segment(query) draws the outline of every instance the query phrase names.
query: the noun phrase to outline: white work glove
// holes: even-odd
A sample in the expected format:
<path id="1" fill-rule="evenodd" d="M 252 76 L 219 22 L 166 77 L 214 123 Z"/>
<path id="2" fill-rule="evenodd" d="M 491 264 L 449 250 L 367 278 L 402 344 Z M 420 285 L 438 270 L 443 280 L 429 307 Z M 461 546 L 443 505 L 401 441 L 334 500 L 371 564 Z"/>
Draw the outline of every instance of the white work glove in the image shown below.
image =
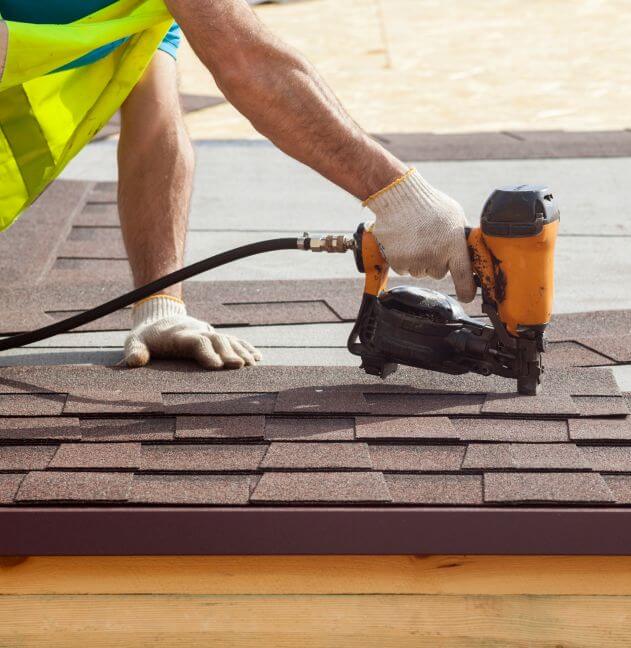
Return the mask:
<path id="1" fill-rule="evenodd" d="M 458 299 L 463 302 L 471 302 L 476 291 L 464 229 L 467 223 L 462 207 L 453 199 L 433 187 L 414 169 L 410 169 L 403 177 L 370 197 L 364 202 L 376 215 L 373 232 L 390 267 L 399 274 L 409 274 L 416 277 L 429 276 L 438 280 L 451 271 Z"/>
<path id="2" fill-rule="evenodd" d="M 146 365 L 151 357 L 192 359 L 206 369 L 218 369 L 222 368 L 235 369 L 252 365 L 261 360 L 261 354 L 249 343 L 232 336 L 219 333 L 208 323 L 188 316 L 183 302 L 173 297 L 162 295 L 156 295 L 136 304 L 133 309 L 133 327 L 126 340 L 124 350 L 124 362 L 132 368 Z"/>

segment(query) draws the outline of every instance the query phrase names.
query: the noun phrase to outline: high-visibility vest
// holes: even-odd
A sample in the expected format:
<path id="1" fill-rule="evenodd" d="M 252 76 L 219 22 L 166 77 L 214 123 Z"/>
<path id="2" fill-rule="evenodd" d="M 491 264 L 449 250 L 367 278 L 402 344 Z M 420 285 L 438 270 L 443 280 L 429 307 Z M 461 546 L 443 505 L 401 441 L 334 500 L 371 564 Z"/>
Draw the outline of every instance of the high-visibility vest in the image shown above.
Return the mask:
<path id="1" fill-rule="evenodd" d="M 3 75 L 0 79 L 0 230 L 9 227 L 26 207 L 31 204 L 91 138 L 106 124 L 138 82 L 173 20 L 162 0 L 118 0 L 112 4 L 75 22 L 61 25 L 24 23 L 8 21 L 8 48 Z M 130 37 L 109 55 L 88 65 L 49 74 L 99 47 L 125 37 Z"/>

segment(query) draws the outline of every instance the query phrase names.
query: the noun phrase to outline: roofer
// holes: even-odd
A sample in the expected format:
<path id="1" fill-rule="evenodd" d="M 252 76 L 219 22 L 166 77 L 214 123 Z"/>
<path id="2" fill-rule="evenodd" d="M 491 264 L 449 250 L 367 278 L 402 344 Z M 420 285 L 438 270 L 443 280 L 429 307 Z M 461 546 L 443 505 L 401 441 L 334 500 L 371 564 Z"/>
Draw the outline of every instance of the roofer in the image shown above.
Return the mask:
<path id="1" fill-rule="evenodd" d="M 460 301 L 471 301 L 475 292 L 464 233 L 466 221 L 461 205 L 434 187 L 366 134 L 349 116 L 331 90 L 305 58 L 271 33 L 242 0 L 159 0 L 0 0 L 0 57 L 0 229 L 9 225 L 43 190 L 120 106 L 121 129 L 118 147 L 118 206 L 122 233 L 136 287 L 182 267 L 194 165 L 193 150 L 184 127 L 177 90 L 175 58 L 182 30 L 202 63 L 208 68 L 227 100 L 280 149 L 357 197 L 375 213 L 375 234 L 391 267 L 398 273 L 441 278 L 450 270 Z M 257 363 L 261 354 L 247 342 L 218 332 L 209 324 L 187 315 L 179 284 L 134 305 L 133 327 L 125 343 L 125 362 L 130 366 L 144 366 L 152 356 L 192 358 L 207 369 L 236 368 Z"/>

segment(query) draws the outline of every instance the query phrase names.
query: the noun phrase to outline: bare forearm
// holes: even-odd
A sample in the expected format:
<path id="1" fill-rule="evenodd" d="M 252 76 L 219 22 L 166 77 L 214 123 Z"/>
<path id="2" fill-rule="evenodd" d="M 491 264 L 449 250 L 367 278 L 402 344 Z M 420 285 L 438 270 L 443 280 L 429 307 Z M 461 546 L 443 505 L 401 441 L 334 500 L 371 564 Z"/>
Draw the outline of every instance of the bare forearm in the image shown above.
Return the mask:
<path id="1" fill-rule="evenodd" d="M 359 198 L 364 199 L 405 172 L 406 166 L 368 136 L 354 122 L 316 71 L 302 56 L 280 41 L 263 26 L 244 2 L 235 0 L 167 0 L 169 6 L 199 57 L 211 72 L 229 101 L 248 118 L 256 129 L 289 155 L 313 168 L 321 174 Z"/>

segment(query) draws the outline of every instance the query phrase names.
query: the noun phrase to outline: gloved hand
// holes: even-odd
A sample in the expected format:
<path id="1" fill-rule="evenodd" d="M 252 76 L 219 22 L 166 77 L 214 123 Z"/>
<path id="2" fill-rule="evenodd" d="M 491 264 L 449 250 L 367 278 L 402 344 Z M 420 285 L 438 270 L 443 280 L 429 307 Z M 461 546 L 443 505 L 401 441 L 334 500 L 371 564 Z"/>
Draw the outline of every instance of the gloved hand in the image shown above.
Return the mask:
<path id="1" fill-rule="evenodd" d="M 409 274 L 416 277 L 429 276 L 438 280 L 451 271 L 458 299 L 463 302 L 471 302 L 475 295 L 476 288 L 473 278 L 464 229 L 467 223 L 462 207 L 453 199 L 433 187 L 414 169 L 410 169 L 403 177 L 370 197 L 364 202 L 376 215 L 373 233 L 381 247 L 388 264 L 399 274 Z"/>
<path id="2" fill-rule="evenodd" d="M 217 369 L 224 368 L 235 369 L 256 364 L 261 358 L 261 354 L 250 344 L 233 336 L 218 333 L 210 324 L 187 315 L 184 303 L 176 298 L 164 295 L 156 295 L 137 303 L 133 309 L 133 327 L 126 340 L 124 350 L 124 362 L 131 367 L 139 367 L 147 364 L 151 356 L 165 358 L 186 358 L 193 359 L 206 369 Z"/>

